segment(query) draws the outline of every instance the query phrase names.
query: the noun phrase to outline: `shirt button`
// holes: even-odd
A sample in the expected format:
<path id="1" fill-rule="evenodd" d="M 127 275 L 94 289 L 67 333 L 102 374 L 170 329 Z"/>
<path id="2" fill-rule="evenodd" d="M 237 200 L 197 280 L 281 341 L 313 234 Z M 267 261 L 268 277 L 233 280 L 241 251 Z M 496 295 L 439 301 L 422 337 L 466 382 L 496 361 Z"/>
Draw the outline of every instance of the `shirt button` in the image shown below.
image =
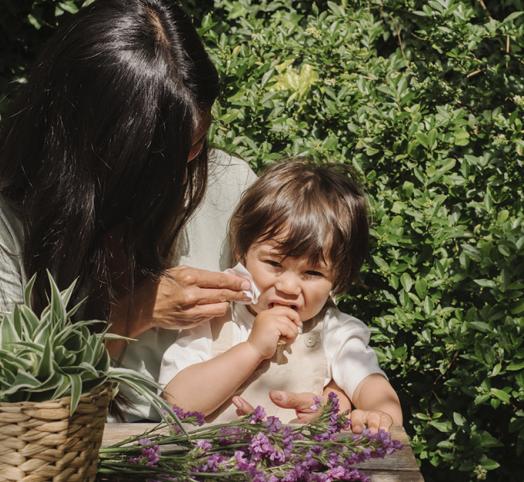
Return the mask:
<path id="1" fill-rule="evenodd" d="M 305 339 L 305 343 L 306 347 L 311 348 L 312 348 L 316 345 L 318 341 L 318 336 L 317 338 L 316 334 L 308 334 Z"/>

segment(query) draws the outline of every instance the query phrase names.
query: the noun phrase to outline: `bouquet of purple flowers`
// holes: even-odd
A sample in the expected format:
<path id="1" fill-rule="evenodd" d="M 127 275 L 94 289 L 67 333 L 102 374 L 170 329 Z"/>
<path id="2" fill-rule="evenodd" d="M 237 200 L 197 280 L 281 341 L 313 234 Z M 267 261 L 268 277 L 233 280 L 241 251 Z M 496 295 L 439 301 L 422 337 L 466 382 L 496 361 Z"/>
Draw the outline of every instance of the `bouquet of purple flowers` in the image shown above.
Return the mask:
<path id="1" fill-rule="evenodd" d="M 368 431 L 358 435 L 342 431 L 351 425 L 345 413 L 339 413 L 338 399 L 332 392 L 319 417 L 312 423 L 305 425 L 283 425 L 277 417 L 266 416 L 262 407 L 257 407 L 253 413 L 226 424 L 204 425 L 204 416 L 196 412 L 185 412 L 175 407 L 173 412 L 183 423 L 200 426 L 189 431 L 182 430 L 177 424 L 169 427 L 163 422 L 150 431 L 100 450 L 99 480 L 127 480 L 171 481 L 229 480 L 265 482 L 296 481 L 369 480 L 367 476 L 355 468 L 355 464 L 374 457 L 383 457 L 401 448 L 401 444 L 384 431 L 373 434 Z"/>

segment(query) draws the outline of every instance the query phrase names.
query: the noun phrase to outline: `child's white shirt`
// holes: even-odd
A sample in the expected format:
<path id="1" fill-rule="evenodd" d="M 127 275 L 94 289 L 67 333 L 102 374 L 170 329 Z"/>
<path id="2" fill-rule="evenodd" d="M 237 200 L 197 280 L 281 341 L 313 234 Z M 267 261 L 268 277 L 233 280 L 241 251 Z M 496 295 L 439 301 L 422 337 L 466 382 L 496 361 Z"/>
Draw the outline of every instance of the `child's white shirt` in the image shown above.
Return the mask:
<path id="1" fill-rule="evenodd" d="M 356 388 L 363 379 L 372 374 L 376 373 L 386 376 L 379 366 L 375 352 L 369 346 L 370 330 L 363 322 L 342 312 L 333 306 L 328 306 L 320 322 L 320 339 L 313 338 L 304 340 L 306 344 L 321 343 L 326 363 L 326 371 L 324 381 L 324 386 L 332 379 L 351 399 Z M 214 357 L 213 340 L 211 329 L 210 321 L 201 324 L 191 329 L 181 331 L 177 340 L 164 352 L 159 375 L 159 383 L 164 387 L 182 370 L 191 365 L 209 360 Z M 231 337 L 231 347 L 247 340 L 255 317 L 248 311 L 246 307 L 238 304 L 232 304 L 231 317 L 232 324 Z M 250 400 L 254 405 L 259 402 Z"/>

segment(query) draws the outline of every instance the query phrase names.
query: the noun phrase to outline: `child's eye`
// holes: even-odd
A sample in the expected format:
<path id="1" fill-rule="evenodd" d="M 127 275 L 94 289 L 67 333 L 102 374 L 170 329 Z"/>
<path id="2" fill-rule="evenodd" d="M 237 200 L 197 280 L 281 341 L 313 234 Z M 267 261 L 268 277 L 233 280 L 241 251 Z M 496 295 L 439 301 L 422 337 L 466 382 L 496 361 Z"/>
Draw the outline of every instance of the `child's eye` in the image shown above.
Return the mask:
<path id="1" fill-rule="evenodd" d="M 276 268 L 281 266 L 279 262 L 275 260 L 269 259 L 267 259 L 263 261 L 269 265 Z"/>
<path id="2" fill-rule="evenodd" d="M 306 271 L 306 273 L 307 276 L 316 277 L 324 277 L 324 274 L 321 272 L 313 270 L 310 270 Z"/>

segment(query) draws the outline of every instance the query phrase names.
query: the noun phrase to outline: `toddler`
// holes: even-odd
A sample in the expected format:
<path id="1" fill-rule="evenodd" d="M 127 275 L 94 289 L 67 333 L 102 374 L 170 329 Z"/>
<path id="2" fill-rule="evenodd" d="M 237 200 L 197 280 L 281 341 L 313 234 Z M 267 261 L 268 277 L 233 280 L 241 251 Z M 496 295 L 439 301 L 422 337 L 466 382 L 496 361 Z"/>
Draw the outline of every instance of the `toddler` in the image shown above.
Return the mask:
<path id="1" fill-rule="evenodd" d="M 365 198 L 360 188 L 348 175 L 343 166 L 320 166 L 294 159 L 271 167 L 245 192 L 230 221 L 230 242 L 234 257 L 245 267 L 260 295 L 250 305 L 232 304 L 226 316 L 181 332 L 179 338 L 164 354 L 159 377 L 167 400 L 185 409 L 203 412 L 209 420 L 226 421 L 236 417 L 233 396 L 240 395 L 254 405 L 263 405 L 269 415 L 277 415 L 286 423 L 294 415 L 267 402 L 270 389 L 321 394 L 333 389 L 343 399 L 342 408 L 357 407 L 364 423 L 384 416 L 390 422 L 401 423 L 401 412 L 397 396 L 378 365 L 375 353 L 368 345 L 370 331 L 361 321 L 338 310 L 332 301 L 332 295 L 343 292 L 357 276 L 367 251 L 368 239 L 368 218 Z"/>

